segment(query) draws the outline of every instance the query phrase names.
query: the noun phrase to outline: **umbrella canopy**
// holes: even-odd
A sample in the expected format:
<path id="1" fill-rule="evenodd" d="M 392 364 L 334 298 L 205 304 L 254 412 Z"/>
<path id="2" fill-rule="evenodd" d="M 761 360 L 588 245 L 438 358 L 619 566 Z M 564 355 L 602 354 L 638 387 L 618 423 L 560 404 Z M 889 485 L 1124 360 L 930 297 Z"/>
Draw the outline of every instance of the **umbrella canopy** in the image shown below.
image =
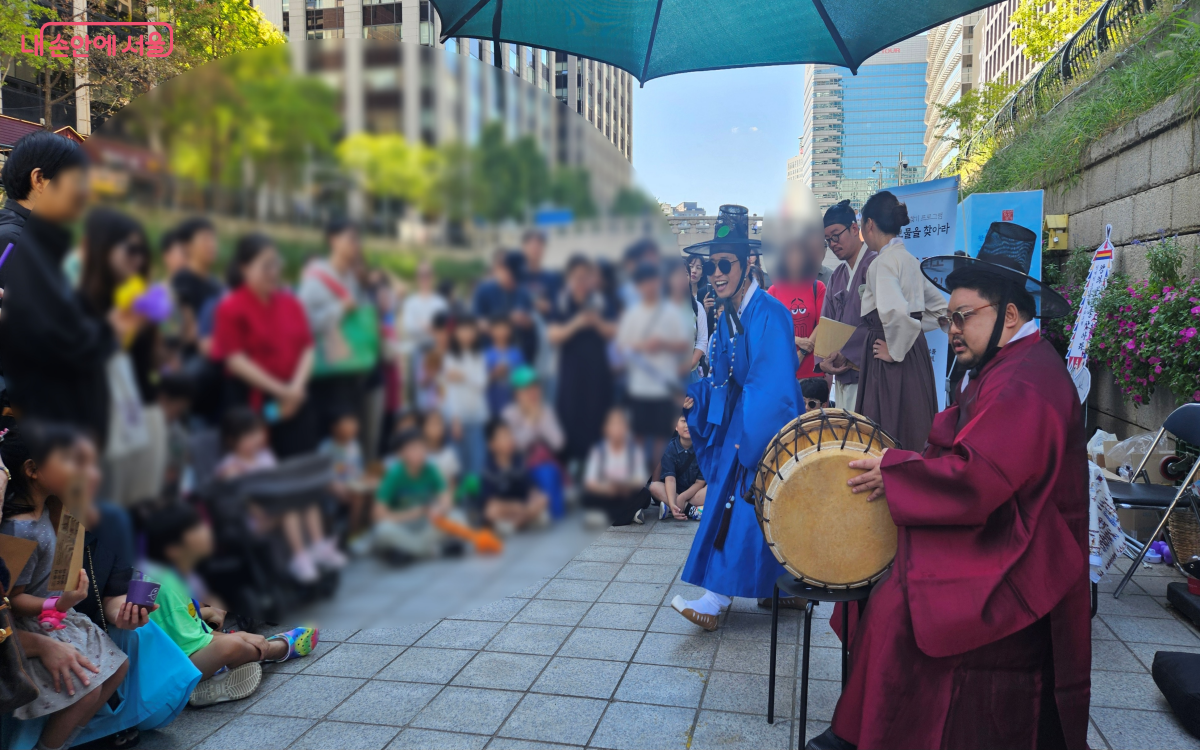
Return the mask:
<path id="1" fill-rule="evenodd" d="M 854 73 L 868 57 L 906 38 L 993 3 L 979 0 L 925 0 L 903 3 L 890 0 L 604 0 L 431 0 L 442 18 L 444 40 L 451 37 L 480 38 L 566 52 L 611 64 L 628 72 L 641 82 L 681 72 L 783 64 L 818 63 L 846 66 Z"/>

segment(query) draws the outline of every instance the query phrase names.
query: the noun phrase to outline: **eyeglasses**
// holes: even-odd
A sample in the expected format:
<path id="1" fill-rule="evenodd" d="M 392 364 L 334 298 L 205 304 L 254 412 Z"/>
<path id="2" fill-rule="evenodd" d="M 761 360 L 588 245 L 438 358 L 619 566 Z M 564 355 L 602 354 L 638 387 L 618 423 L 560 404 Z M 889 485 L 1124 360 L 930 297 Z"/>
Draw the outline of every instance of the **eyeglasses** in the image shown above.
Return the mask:
<path id="1" fill-rule="evenodd" d="M 849 231 L 848 226 L 847 228 L 837 232 L 835 232 L 825 239 L 825 245 L 831 248 L 833 244 L 840 243 L 840 237 L 844 234 Z"/>
<path id="2" fill-rule="evenodd" d="M 963 312 L 955 311 L 948 315 L 939 316 L 938 320 L 938 324 L 942 331 L 948 333 L 952 327 L 956 328 L 961 331 L 965 330 L 966 320 L 975 315 L 978 311 L 991 307 L 997 307 L 997 304 L 988 304 Z"/>
<path id="3" fill-rule="evenodd" d="M 727 259 L 722 259 L 716 262 L 710 261 L 704 261 L 702 269 L 705 276 L 712 276 L 718 269 L 722 274 L 727 275 L 731 272 L 733 265 L 736 261 L 731 261 Z"/>

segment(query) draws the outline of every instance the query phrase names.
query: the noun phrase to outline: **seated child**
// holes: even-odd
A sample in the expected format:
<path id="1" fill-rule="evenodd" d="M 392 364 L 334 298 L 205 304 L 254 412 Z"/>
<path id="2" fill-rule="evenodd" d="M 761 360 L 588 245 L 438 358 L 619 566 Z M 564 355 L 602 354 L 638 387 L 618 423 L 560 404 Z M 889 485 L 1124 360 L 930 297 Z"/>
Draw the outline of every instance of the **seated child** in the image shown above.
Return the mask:
<path id="1" fill-rule="evenodd" d="M 693 448 L 685 414 L 677 419 L 675 435 L 665 448 L 661 461 L 661 480 L 650 483 L 650 494 L 663 505 L 660 520 L 668 518 L 700 520 L 706 491 L 706 483 L 702 476 Z"/>
<path id="2" fill-rule="evenodd" d="M 275 509 L 266 508 L 262 509 L 268 521 L 278 520 L 292 555 L 288 570 L 300 583 L 314 583 L 320 578 L 318 564 L 337 569 L 343 567 L 348 561 L 338 549 L 334 538 L 326 536 L 321 510 L 318 504 L 312 503 L 302 508 L 290 507 Z M 235 407 L 228 410 L 222 421 L 221 435 L 226 454 L 217 467 L 216 474 L 223 479 L 233 479 L 251 472 L 274 468 L 277 462 L 268 445 L 268 433 L 265 423 L 256 413 L 245 407 Z M 304 541 L 307 532 L 308 544 Z"/>
<path id="3" fill-rule="evenodd" d="M 602 441 L 590 451 L 584 474 L 582 505 L 590 512 L 584 519 L 589 526 L 597 527 L 605 523 L 605 514 L 612 525 L 625 525 L 644 522 L 642 511 L 650 501 L 639 492 L 645 485 L 648 474 L 644 454 L 640 446 L 633 441 L 625 411 L 615 406 L 607 415 L 604 424 Z"/>
<path id="4" fill-rule="evenodd" d="M 490 343 L 484 352 L 484 361 L 488 376 L 488 383 L 486 394 L 489 412 L 492 417 L 497 417 L 512 400 L 513 396 L 510 380 L 511 373 L 525 362 L 521 351 L 513 342 L 513 333 L 512 324 L 507 316 L 497 316 L 490 321 L 489 331 Z"/>
<path id="5" fill-rule="evenodd" d="M 548 497 L 534 486 L 516 447 L 516 442 L 511 429 L 503 420 L 494 419 L 486 427 L 486 437 L 489 456 L 481 487 L 481 497 L 483 504 L 483 516 L 502 537 L 534 524 L 543 525 L 548 522 Z"/>
<path id="6" fill-rule="evenodd" d="M 370 498 L 370 487 L 365 475 L 365 468 L 359 438 L 359 421 L 356 415 L 350 412 L 338 414 L 332 425 L 331 435 L 320 444 L 318 453 L 331 459 L 333 463 L 334 480 L 331 490 L 340 503 L 346 508 L 349 519 L 349 534 L 353 536 L 364 530 L 367 520 L 366 516 L 367 504 Z"/>
<path id="7" fill-rule="evenodd" d="M 830 407 L 829 399 L 830 389 L 828 381 L 824 377 L 802 378 L 800 385 L 805 404 L 805 411 L 811 411 L 817 409 Z M 853 409 L 853 404 L 841 408 Z"/>
<path id="8" fill-rule="evenodd" d="M 453 497 L 461 472 L 461 464 L 458 453 L 447 438 L 447 425 L 442 412 L 435 411 L 427 414 L 422 423 L 422 434 L 425 441 L 428 459 L 440 473 Z"/>
<path id="9" fill-rule="evenodd" d="M 190 440 L 186 423 L 192 402 L 193 390 L 191 378 L 179 372 L 167 372 L 159 378 L 158 401 L 166 422 L 166 462 L 162 497 L 175 500 L 192 491 L 194 482 L 190 474 Z"/>
<path id="10" fill-rule="evenodd" d="M 184 579 L 214 550 L 211 529 L 190 505 L 172 504 L 152 513 L 146 520 L 147 555 L 150 561 L 148 578 L 160 584 L 156 602 L 158 607 L 149 617 L 183 650 L 203 676 L 188 704 L 197 707 L 243 699 L 255 692 L 262 679 L 261 663 L 284 661 L 307 656 L 316 646 L 319 634 L 317 628 L 299 627 L 267 638 L 248 632 L 220 633 L 225 615 L 223 611 L 203 604 L 194 599 Z"/>
<path id="11" fill-rule="evenodd" d="M 56 531 L 46 499 L 67 497 L 80 472 L 76 448 L 77 432 L 69 426 L 25 421 L 19 429 L 6 419 L 9 428 L 0 432 L 0 456 L 11 474 L 4 501 L 0 533 L 38 543 L 22 571 L 11 571 L 13 579 L 8 597 L 18 635 L 47 634 L 53 640 L 19 637 L 21 644 L 29 647 L 29 673 L 39 690 L 38 698 L 16 709 L 12 716 L 20 720 L 48 717 L 37 746 L 48 750 L 69 747 L 97 711 L 110 699 L 127 675 L 128 659 L 103 630 L 85 615 L 72 609 L 89 594 L 87 571 L 80 571 L 77 587 L 70 591 L 50 591 L 50 581 L 56 546 Z M 53 658 L 60 665 L 52 673 L 47 665 Z"/>
<path id="12" fill-rule="evenodd" d="M 372 537 L 375 550 L 393 562 L 398 563 L 437 556 L 441 551 L 444 535 L 429 521 L 433 514 L 447 515 L 452 508 L 452 498 L 443 477 L 429 459 L 425 441 L 419 429 L 407 429 L 395 435 L 391 447 L 397 458 L 388 468 L 377 490 L 373 514 L 374 526 Z"/>

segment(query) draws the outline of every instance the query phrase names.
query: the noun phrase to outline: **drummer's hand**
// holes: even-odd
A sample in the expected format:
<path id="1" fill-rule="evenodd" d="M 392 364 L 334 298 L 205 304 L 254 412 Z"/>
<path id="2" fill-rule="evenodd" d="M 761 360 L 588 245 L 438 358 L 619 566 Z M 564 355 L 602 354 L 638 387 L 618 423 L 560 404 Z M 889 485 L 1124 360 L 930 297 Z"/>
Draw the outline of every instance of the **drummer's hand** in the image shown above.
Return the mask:
<path id="1" fill-rule="evenodd" d="M 865 472 L 848 480 L 848 484 L 855 494 L 871 491 L 871 495 L 867 498 L 868 502 L 874 501 L 884 496 L 884 488 L 880 466 L 882 455 L 878 457 L 871 456 L 850 462 L 849 467 L 853 469 L 864 470 Z"/>
<path id="2" fill-rule="evenodd" d="M 694 405 L 694 399 L 690 396 L 686 396 L 683 402 L 683 410 L 690 410 Z"/>

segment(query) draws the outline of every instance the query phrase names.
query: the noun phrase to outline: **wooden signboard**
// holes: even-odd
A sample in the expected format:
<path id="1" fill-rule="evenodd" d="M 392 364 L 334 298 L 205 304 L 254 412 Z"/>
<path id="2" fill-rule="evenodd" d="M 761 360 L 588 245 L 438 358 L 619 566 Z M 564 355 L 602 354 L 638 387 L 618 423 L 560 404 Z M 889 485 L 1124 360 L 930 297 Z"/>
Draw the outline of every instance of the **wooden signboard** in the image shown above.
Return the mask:
<path id="1" fill-rule="evenodd" d="M 51 592 L 75 590 L 79 582 L 79 573 L 82 567 L 84 547 L 83 506 L 84 480 L 81 474 L 73 480 L 64 500 L 52 497 L 47 500 L 52 522 L 57 530 L 55 554 L 48 587 Z"/>

